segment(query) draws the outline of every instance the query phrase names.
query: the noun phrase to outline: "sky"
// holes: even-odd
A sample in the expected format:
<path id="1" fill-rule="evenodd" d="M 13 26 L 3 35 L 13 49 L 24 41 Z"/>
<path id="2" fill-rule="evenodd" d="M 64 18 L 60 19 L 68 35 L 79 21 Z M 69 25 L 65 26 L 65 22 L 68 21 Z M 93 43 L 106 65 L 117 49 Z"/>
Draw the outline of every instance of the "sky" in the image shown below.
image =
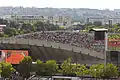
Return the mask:
<path id="1" fill-rule="evenodd" d="M 42 8 L 46 7 L 59 8 L 84 8 L 99 9 L 112 9 L 110 10 L 116 9 L 120 9 L 120 0 L 0 0 L 0 6 L 11 6 L 16 7 L 16 6 L 31 7 L 37 7 Z"/>

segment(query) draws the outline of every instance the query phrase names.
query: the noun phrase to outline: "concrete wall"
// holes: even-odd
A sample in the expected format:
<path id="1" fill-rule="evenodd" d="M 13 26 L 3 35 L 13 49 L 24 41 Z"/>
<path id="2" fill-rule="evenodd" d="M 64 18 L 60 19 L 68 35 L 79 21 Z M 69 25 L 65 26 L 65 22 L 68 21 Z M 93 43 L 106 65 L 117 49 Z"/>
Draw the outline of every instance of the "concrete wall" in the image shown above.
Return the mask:
<path id="1" fill-rule="evenodd" d="M 25 39 L 15 39 L 11 38 L 13 39 L 5 39 L 0 41 L 0 43 L 4 43 L 17 44 L 15 43 L 20 44 L 27 44 L 32 45 L 43 46 L 43 45 L 47 47 L 51 47 L 52 45 L 52 48 L 61 48 L 61 49 L 70 51 L 77 52 L 77 53 L 82 52 L 84 54 L 88 55 L 89 53 L 90 56 L 97 57 L 103 59 L 104 59 L 104 53 L 98 52 L 91 50 L 83 48 L 72 46 L 68 44 L 63 44 L 59 43 L 51 42 L 41 40 L 33 39 L 35 40 Z"/>

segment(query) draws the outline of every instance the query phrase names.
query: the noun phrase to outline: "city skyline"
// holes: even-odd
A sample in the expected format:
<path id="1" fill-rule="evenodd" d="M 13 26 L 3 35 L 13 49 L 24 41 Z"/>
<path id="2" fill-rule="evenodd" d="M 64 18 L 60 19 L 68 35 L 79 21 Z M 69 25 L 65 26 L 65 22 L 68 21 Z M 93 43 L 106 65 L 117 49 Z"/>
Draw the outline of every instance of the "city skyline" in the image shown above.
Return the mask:
<path id="1" fill-rule="evenodd" d="M 43 8 L 47 7 L 58 8 L 83 8 L 98 9 L 109 9 L 111 10 L 116 9 L 120 9 L 119 3 L 120 1 L 118 0 L 2 0 L 0 4 L 0 7 L 11 6 L 15 7 L 19 6 L 28 7 L 34 7 Z"/>

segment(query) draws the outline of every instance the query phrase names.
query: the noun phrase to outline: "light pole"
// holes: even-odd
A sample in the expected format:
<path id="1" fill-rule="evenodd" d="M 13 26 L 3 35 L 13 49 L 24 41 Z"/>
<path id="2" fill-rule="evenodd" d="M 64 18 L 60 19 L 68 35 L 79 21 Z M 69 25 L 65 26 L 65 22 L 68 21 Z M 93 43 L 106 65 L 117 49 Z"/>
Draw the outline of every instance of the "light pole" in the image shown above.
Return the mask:
<path id="1" fill-rule="evenodd" d="M 108 42 L 108 35 L 105 31 L 105 37 L 104 41 L 105 45 L 105 49 L 104 53 L 105 57 L 105 65 L 107 65 L 107 54 Z"/>

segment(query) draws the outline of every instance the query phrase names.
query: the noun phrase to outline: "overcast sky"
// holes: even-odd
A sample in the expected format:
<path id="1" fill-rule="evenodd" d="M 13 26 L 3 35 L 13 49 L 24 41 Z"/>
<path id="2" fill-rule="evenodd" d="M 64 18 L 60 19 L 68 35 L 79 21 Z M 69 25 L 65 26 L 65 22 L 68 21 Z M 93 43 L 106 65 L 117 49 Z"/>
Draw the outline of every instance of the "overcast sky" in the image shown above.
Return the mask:
<path id="1" fill-rule="evenodd" d="M 41 8 L 46 7 L 61 8 L 85 8 L 100 9 L 107 9 L 105 8 L 112 9 L 120 9 L 120 0 L 0 0 L 0 6 L 19 6 L 28 7 L 32 7 L 32 6 Z"/>

